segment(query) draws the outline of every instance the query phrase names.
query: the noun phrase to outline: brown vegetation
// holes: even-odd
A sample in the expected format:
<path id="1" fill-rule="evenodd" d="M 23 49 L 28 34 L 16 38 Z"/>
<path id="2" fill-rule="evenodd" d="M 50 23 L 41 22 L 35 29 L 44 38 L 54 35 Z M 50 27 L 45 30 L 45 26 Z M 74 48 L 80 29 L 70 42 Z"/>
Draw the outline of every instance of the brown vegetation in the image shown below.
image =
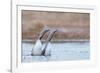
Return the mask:
<path id="1" fill-rule="evenodd" d="M 80 13 L 64 12 L 49 12 L 37 11 L 27 10 L 23 10 L 22 13 L 22 38 L 25 39 L 33 39 L 33 40 L 38 38 L 39 34 L 44 27 L 47 27 L 55 29 L 59 29 L 62 30 L 55 33 L 57 34 L 55 34 L 53 39 L 89 39 L 90 37 L 89 32 L 90 34 L 90 22 L 89 22 L 90 20 L 89 13 Z"/>

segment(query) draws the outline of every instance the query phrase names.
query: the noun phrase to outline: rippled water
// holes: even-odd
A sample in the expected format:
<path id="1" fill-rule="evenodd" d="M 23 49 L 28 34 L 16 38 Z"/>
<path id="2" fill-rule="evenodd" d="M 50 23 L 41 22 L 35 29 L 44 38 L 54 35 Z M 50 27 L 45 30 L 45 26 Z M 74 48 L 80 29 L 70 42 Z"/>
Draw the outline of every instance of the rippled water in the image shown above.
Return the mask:
<path id="1" fill-rule="evenodd" d="M 51 56 L 31 56 L 31 52 L 34 46 L 34 44 L 33 43 L 29 43 L 23 42 L 22 45 L 22 62 L 34 62 L 49 61 L 60 61 L 75 60 L 80 60 L 89 59 L 90 55 L 90 46 L 89 42 L 85 41 L 84 43 L 84 41 L 78 42 L 67 42 L 69 41 L 62 43 L 52 43 L 50 44 L 52 45 L 47 47 L 52 50 L 50 50 Z"/>

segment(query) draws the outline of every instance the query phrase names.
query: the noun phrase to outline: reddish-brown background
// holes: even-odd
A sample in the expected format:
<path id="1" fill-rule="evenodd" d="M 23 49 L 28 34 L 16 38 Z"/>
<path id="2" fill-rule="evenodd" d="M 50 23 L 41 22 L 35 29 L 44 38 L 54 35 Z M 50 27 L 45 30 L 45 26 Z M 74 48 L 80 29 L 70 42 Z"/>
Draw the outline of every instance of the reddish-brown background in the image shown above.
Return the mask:
<path id="1" fill-rule="evenodd" d="M 26 10 L 22 10 L 22 37 L 23 41 L 25 39 L 33 39 L 33 40 L 37 39 L 41 30 L 45 27 L 47 27 L 55 29 L 55 28 L 61 30 L 61 32 L 56 32 L 56 34 L 55 34 L 53 39 L 59 39 L 59 40 L 63 39 L 67 40 L 65 39 L 89 39 L 90 37 L 89 32 L 90 34 L 90 17 L 89 13 L 80 13 L 64 12 L 48 12 L 38 11 Z"/>

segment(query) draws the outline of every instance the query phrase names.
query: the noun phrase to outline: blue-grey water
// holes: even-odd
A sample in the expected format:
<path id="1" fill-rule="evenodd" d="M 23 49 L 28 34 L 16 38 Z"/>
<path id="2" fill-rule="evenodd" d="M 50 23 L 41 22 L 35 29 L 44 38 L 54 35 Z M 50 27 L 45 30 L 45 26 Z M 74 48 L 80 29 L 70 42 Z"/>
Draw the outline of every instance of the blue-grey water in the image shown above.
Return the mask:
<path id="1" fill-rule="evenodd" d="M 84 43 L 84 41 L 70 42 L 71 41 L 67 42 L 69 41 L 62 43 L 51 43 L 51 46 L 47 46 L 49 47 L 51 56 L 31 56 L 31 52 L 34 46 L 34 44 L 33 43 L 29 43 L 23 42 L 22 45 L 22 62 L 29 63 L 30 62 L 34 62 L 49 61 L 60 61 L 75 60 L 85 60 L 90 58 L 90 45 L 89 41 L 85 41 Z"/>

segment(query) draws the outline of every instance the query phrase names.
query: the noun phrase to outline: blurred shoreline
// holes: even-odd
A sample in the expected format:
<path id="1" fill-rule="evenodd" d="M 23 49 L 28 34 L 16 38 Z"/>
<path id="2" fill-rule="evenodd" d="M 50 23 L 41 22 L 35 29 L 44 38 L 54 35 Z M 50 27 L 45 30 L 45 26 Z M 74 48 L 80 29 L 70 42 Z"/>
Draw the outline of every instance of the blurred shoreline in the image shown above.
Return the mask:
<path id="1" fill-rule="evenodd" d="M 22 38 L 23 40 L 27 39 L 34 40 L 36 41 L 38 37 L 39 36 L 41 31 L 45 29 L 46 28 L 55 29 L 59 30 L 53 35 L 55 36 L 51 39 L 56 40 L 61 40 L 59 41 L 67 40 L 67 39 L 71 41 L 71 40 L 76 39 L 74 40 L 79 40 L 90 39 L 90 14 L 88 13 L 83 13 L 67 12 L 56 12 L 42 11 L 26 10 L 22 10 Z M 47 36 L 48 38 L 49 33 L 47 32 L 42 39 L 45 40 L 46 38 Z"/>
<path id="2" fill-rule="evenodd" d="M 65 40 L 51 40 L 52 43 L 59 43 L 72 42 L 89 42 L 91 40 L 87 39 L 70 39 L 72 40 L 67 39 Z M 34 43 L 38 40 L 36 40 L 35 40 L 26 39 L 22 40 L 22 42 L 29 43 Z M 43 43 L 47 41 L 45 40 L 41 40 Z"/>

